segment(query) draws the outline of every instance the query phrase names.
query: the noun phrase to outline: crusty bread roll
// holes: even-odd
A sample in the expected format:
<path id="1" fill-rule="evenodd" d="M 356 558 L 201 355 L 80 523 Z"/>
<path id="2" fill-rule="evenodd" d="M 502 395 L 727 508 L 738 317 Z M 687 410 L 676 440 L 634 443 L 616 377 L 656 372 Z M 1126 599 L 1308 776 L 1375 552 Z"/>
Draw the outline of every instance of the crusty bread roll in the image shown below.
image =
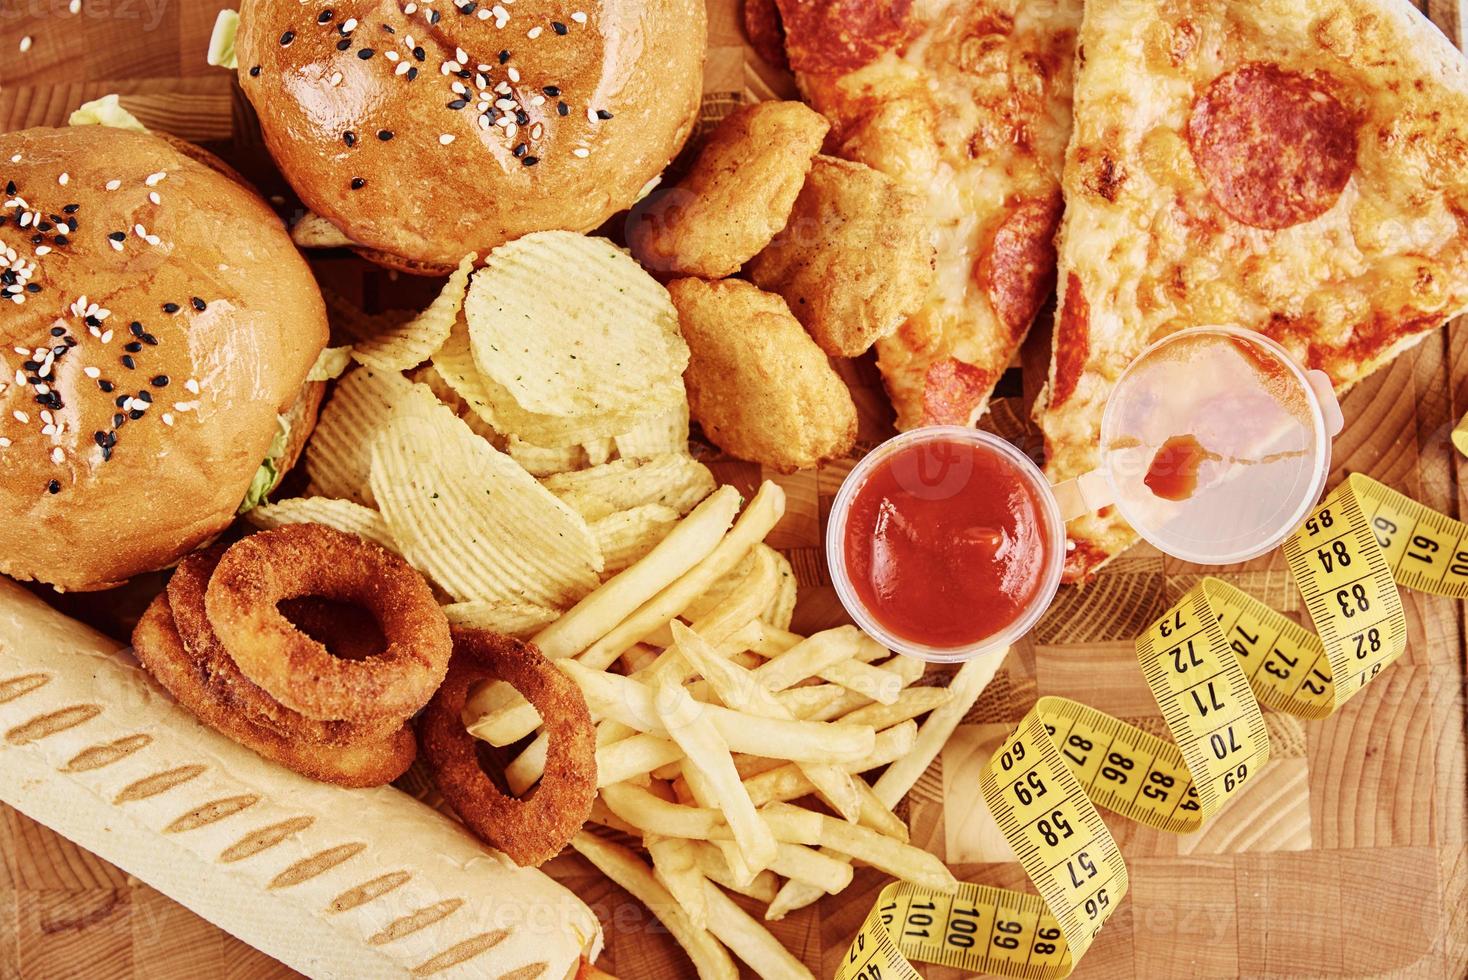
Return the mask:
<path id="1" fill-rule="evenodd" d="M 0 357 L 0 573 L 75 590 L 101 589 L 168 564 L 228 526 L 278 432 L 277 414 L 290 412 L 327 337 L 326 313 L 315 280 L 273 211 L 248 188 L 196 160 L 200 151 L 148 134 L 97 126 L 26 130 L 0 135 Z M 320 388 L 299 406 L 296 443 L 308 432 Z"/>
<path id="2" fill-rule="evenodd" d="M 603 0 L 581 4 L 532 0 L 509 3 L 387 3 L 345 0 L 328 4 L 243 0 L 236 44 L 239 79 L 260 120 L 267 144 L 280 169 L 309 208 L 344 232 L 370 259 L 410 273 L 444 274 L 472 250 L 482 256 L 504 242 L 537 230 L 589 231 L 631 204 L 676 155 L 697 121 L 707 34 L 705 0 Z"/>
<path id="3" fill-rule="evenodd" d="M 488 851 L 453 821 L 393 789 L 345 790 L 316 783 L 285 771 L 199 724 L 130 663 L 120 645 L 51 609 L 11 582 L 0 579 L 0 799 L 127 871 L 259 949 L 313 978 L 448 977 L 563 980 L 576 974 L 582 957 L 594 958 L 602 943 L 598 920 L 585 904 L 538 870 L 517 868 L 501 855 Z"/>

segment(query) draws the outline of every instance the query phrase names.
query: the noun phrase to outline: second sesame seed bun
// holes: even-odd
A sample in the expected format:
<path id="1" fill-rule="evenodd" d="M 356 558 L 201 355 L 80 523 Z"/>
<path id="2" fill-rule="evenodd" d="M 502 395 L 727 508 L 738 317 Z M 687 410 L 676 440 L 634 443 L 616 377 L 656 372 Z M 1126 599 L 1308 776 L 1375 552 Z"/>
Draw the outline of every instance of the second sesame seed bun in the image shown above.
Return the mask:
<path id="1" fill-rule="evenodd" d="M 589 231 L 631 204 L 679 151 L 697 119 L 707 34 L 704 0 L 525 0 L 503 5 L 463 0 L 384 4 L 365 0 L 244 1 L 236 44 L 240 80 L 261 121 L 265 139 L 279 167 L 308 207 L 335 225 L 370 258 L 402 271 L 434 273 L 532 231 L 552 229 Z"/>
<path id="2" fill-rule="evenodd" d="M 290 455 L 311 428 L 321 388 L 304 382 L 327 338 L 325 310 L 314 278 L 274 213 L 250 189 L 195 160 L 201 151 L 149 134 L 89 126 L 0 133 L 0 190 L 7 190 L 0 241 L 10 279 L 0 270 L 0 293 L 22 284 L 24 303 L 0 297 L 0 573 L 73 591 L 100 589 L 167 565 L 228 526 L 278 431 L 277 415 L 293 417 Z"/>

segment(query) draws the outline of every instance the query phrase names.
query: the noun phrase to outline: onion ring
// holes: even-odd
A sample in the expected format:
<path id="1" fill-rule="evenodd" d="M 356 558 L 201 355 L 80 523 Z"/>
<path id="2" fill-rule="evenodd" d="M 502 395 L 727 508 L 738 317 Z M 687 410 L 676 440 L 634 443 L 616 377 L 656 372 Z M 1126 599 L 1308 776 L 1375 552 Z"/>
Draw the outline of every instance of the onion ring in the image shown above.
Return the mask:
<path id="1" fill-rule="evenodd" d="M 419 720 L 420 747 L 442 795 L 475 834 L 522 866 L 539 865 L 556 856 L 588 819 L 596 792 L 595 732 L 587 705 L 577 686 L 532 645 L 487 631 L 462 629 L 454 630 L 454 656 L 445 681 Z M 487 680 L 503 680 L 515 688 L 540 712 L 549 741 L 544 778 L 525 798 L 508 797 L 480 767 L 475 740 L 465 726 L 461 716 L 470 690 Z"/>
<path id="2" fill-rule="evenodd" d="M 344 746 L 321 745 L 285 735 L 245 718 L 230 702 L 220 699 L 202 662 L 189 653 L 176 628 L 166 592 L 156 597 L 138 623 L 133 634 L 134 652 L 156 681 L 201 722 L 264 757 L 312 779 L 353 788 L 376 786 L 391 782 L 410 767 L 417 753 L 412 728 L 405 723 L 385 739 Z"/>
<path id="3" fill-rule="evenodd" d="M 370 725 L 313 720 L 283 705 L 243 674 L 209 623 L 204 605 L 207 585 L 226 548 L 218 546 L 188 555 L 180 562 L 167 586 L 167 598 L 175 629 L 198 674 L 201 688 L 214 702 L 244 716 L 247 721 L 289 739 L 341 746 L 386 738 L 401 728 L 406 716 L 389 717 Z M 311 628 L 318 630 L 327 624 L 311 615 Z"/>
<path id="4" fill-rule="evenodd" d="M 397 555 L 352 535 L 320 525 L 296 524 L 262 532 L 239 541 L 225 552 L 209 581 L 204 600 L 209 621 L 243 674 L 286 706 L 312 719 L 368 722 L 385 717 L 408 718 L 429 701 L 444 676 L 452 648 L 448 623 L 423 577 Z M 334 658 L 324 645 L 297 628 L 277 607 L 281 601 L 315 595 L 361 606 L 374 616 L 387 640 L 386 650 L 362 661 Z"/>

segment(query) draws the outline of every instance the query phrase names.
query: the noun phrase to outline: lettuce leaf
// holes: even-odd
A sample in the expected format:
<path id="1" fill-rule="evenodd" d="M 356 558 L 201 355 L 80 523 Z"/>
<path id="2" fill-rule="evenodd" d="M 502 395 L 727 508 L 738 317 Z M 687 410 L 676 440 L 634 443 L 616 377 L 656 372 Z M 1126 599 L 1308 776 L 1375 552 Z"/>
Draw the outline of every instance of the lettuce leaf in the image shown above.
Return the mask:
<path id="1" fill-rule="evenodd" d="M 237 11 L 225 8 L 219 12 L 213 28 L 206 57 L 208 64 L 233 70 L 237 70 L 236 37 L 239 25 L 239 15 Z"/>
<path id="2" fill-rule="evenodd" d="M 269 447 L 267 455 L 256 472 L 244 498 L 237 510 L 237 515 L 242 515 L 266 502 L 268 495 L 277 483 L 281 473 L 281 463 L 289 445 L 290 421 L 286 415 L 277 415 L 278 430 Z"/>

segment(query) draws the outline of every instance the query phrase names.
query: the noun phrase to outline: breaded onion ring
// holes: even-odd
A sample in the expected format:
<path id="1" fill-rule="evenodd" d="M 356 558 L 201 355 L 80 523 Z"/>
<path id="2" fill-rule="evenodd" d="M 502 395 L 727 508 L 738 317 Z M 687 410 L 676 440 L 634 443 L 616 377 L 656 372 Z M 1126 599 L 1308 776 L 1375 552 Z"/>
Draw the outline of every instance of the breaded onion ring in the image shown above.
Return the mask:
<path id="1" fill-rule="evenodd" d="M 312 779 L 348 787 L 368 787 L 389 783 L 408 769 L 417 754 L 412 728 L 405 724 L 384 739 L 345 746 L 322 745 L 284 735 L 249 720 L 220 696 L 202 662 L 192 657 L 179 637 L 166 594 L 160 594 L 144 613 L 133 633 L 134 652 L 153 677 L 202 723 L 267 758 Z"/>
<path id="2" fill-rule="evenodd" d="M 283 705 L 242 673 L 209 623 L 205 606 L 207 585 L 226 548 L 218 544 L 210 549 L 183 558 L 167 585 L 167 597 L 175 629 L 200 678 L 202 688 L 216 704 L 242 715 L 249 723 L 268 729 L 282 738 L 340 746 L 385 739 L 401 728 L 407 716 L 388 716 L 371 724 L 313 720 Z M 321 639 L 328 628 L 333 639 L 341 633 L 354 641 L 357 626 L 333 622 L 311 610 L 307 618 L 314 635 Z"/>
<path id="3" fill-rule="evenodd" d="M 420 747 L 442 795 L 475 834 L 522 866 L 539 865 L 556 856 L 588 819 L 596 792 L 595 733 L 587 705 L 578 687 L 531 644 L 485 631 L 459 628 L 453 632 L 454 656 L 445 681 L 419 720 Z M 505 680 L 540 712 L 549 741 L 544 777 L 523 799 L 504 794 L 479 765 L 476 740 L 468 732 L 461 717 L 469 693 L 480 681 Z"/>
<path id="4" fill-rule="evenodd" d="M 444 676 L 451 650 L 448 623 L 425 580 L 400 557 L 357 537 L 322 525 L 298 524 L 261 532 L 236 543 L 223 555 L 206 588 L 206 610 L 210 622 L 243 674 L 286 706 L 312 719 L 365 722 L 386 717 L 409 717 L 428 701 Z M 277 606 L 281 601 L 314 595 L 362 606 L 376 619 L 387 641 L 385 651 L 363 660 L 341 660 L 287 619 Z"/>

